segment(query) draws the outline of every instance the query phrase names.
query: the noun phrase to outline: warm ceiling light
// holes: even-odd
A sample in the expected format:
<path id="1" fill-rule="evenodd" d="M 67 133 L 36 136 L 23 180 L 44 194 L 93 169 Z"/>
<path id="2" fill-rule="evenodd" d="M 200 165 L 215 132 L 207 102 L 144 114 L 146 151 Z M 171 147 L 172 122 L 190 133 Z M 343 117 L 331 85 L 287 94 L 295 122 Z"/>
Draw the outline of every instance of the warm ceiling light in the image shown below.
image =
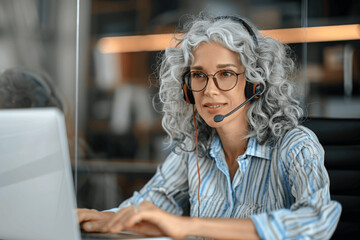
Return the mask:
<path id="1" fill-rule="evenodd" d="M 131 52 L 152 51 L 159 51 L 164 49 L 170 46 L 175 46 L 176 44 L 173 39 L 174 34 L 151 34 L 153 35 L 133 36 L 129 36 L 107 37 L 101 38 L 98 42 L 98 46 L 101 52 L 106 53 Z"/>
<path id="2" fill-rule="evenodd" d="M 284 29 L 266 30 L 260 31 L 262 35 L 274 38 L 284 43 L 291 43 L 314 42 L 321 42 L 336 41 L 353 40 L 360 39 L 360 24 L 355 24 L 351 25 L 347 25 L 327 26 L 319 27 L 297 28 Z"/>
<path id="3" fill-rule="evenodd" d="M 286 29 L 264 30 L 260 31 L 263 36 L 274 38 L 284 43 L 320 42 L 354 40 L 360 39 L 360 24 L 354 24 L 352 25 L 347 25 L 329 26 L 319 27 L 297 28 Z M 98 44 L 99 50 L 103 53 L 137 52 L 148 51 L 160 51 L 165 49 L 170 46 L 175 46 L 176 43 L 173 39 L 173 34 L 152 34 L 154 35 L 132 36 L 106 37 L 99 39 Z M 177 36 L 181 38 L 181 35 Z"/>

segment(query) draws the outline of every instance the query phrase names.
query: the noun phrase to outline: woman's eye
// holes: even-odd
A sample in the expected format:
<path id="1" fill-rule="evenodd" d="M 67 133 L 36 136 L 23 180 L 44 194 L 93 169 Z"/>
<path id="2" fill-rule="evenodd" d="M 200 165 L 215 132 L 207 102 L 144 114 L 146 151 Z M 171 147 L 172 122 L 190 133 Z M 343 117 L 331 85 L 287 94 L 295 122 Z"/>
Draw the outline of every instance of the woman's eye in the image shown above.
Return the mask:
<path id="1" fill-rule="evenodd" d="M 234 75 L 234 73 L 227 71 L 223 71 L 225 72 L 221 72 L 221 76 L 224 77 L 230 77 Z"/>
<path id="2" fill-rule="evenodd" d="M 192 75 L 192 78 L 204 78 L 204 74 L 200 73 L 192 73 L 191 77 Z"/>

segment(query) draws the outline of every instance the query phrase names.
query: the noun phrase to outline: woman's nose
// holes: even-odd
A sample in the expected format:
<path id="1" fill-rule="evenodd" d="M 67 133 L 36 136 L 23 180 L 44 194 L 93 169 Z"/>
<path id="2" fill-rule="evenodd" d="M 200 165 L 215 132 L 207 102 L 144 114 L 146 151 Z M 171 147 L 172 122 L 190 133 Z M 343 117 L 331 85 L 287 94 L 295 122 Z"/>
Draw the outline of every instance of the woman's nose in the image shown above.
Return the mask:
<path id="1" fill-rule="evenodd" d="M 208 77 L 209 77 L 207 85 L 204 90 L 204 94 L 210 94 L 208 93 L 218 92 L 219 90 L 218 85 L 216 79 L 213 75 L 209 75 Z"/>

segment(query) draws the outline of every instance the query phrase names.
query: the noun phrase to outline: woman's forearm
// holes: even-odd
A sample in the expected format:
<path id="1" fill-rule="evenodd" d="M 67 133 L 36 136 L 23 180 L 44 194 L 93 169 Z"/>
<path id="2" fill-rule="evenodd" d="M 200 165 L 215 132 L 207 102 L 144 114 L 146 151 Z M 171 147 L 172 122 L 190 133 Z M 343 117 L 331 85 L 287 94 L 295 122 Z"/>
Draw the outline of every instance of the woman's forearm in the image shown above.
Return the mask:
<path id="1" fill-rule="evenodd" d="M 186 231 L 188 236 L 195 236 L 209 238 L 226 240 L 227 239 L 260 239 L 256 231 L 254 223 L 249 219 L 241 219 L 219 218 L 199 218 L 195 217 L 189 219 L 188 224 Z"/>

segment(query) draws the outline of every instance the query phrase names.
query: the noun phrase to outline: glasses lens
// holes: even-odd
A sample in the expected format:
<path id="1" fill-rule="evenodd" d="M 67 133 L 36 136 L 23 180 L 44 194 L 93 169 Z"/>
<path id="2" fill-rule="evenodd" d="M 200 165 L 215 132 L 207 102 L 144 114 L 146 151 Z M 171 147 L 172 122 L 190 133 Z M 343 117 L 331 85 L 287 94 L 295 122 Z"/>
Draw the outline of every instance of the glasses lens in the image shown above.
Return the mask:
<path id="1" fill-rule="evenodd" d="M 205 87 L 207 83 L 207 75 L 204 73 L 196 71 L 192 71 L 194 72 L 190 72 L 187 78 L 188 80 L 188 85 L 191 89 L 191 90 L 195 91 L 199 91 L 205 88 Z"/>
<path id="2" fill-rule="evenodd" d="M 229 90 L 233 88 L 236 85 L 237 81 L 237 76 L 235 72 L 228 70 L 222 70 L 218 72 L 217 72 L 214 77 L 216 78 L 218 85 L 218 87 L 222 90 Z"/>

